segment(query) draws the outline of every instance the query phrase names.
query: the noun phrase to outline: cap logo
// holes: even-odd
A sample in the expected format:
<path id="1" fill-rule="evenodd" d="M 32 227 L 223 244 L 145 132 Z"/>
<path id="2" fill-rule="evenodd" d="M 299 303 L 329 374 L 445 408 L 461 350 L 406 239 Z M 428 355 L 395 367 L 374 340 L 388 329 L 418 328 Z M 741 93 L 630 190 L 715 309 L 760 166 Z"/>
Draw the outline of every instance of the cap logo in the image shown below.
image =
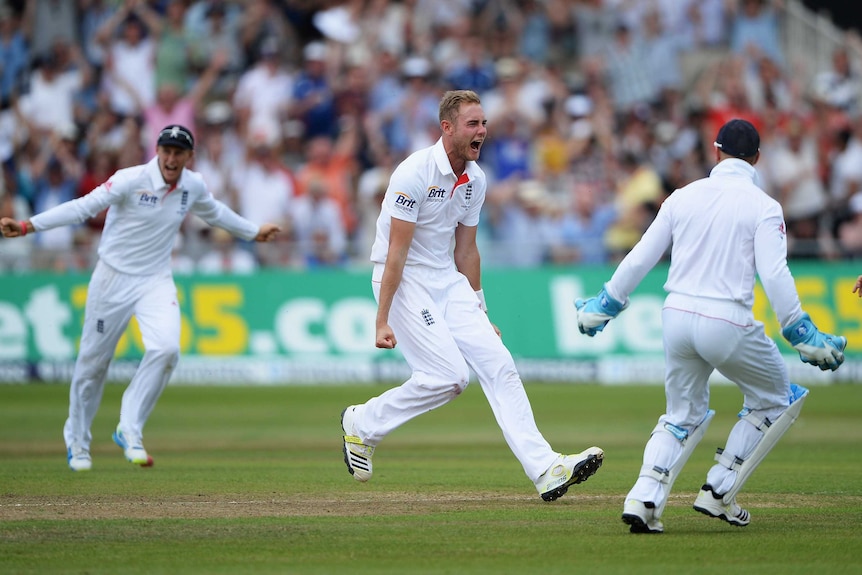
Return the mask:
<path id="1" fill-rule="evenodd" d="M 165 128 L 159 133 L 158 142 L 159 145 L 176 145 L 182 142 L 181 147 L 187 147 L 192 150 L 194 146 L 194 140 L 190 132 L 185 129 L 181 126 L 174 125 Z"/>

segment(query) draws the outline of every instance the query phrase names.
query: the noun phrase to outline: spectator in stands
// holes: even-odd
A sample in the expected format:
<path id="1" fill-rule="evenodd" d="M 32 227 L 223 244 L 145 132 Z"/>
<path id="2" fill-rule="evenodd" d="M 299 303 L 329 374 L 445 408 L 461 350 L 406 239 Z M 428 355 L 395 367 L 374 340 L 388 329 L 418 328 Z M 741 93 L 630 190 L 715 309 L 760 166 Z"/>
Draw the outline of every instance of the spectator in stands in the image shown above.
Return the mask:
<path id="1" fill-rule="evenodd" d="M 296 194 L 293 179 L 289 170 L 281 163 L 278 153 L 279 139 L 278 132 L 274 129 L 267 131 L 261 129 L 251 134 L 247 143 L 247 151 L 244 164 L 237 167 L 233 174 L 233 180 L 231 184 L 237 192 L 238 200 L 238 213 L 245 218 L 263 216 L 279 225 L 291 220 L 291 204 Z"/>
<path id="2" fill-rule="evenodd" d="M 92 69 L 76 45 L 57 44 L 43 56 L 38 67 L 31 73 L 29 82 L 30 88 L 28 93 L 22 96 L 18 102 L 21 115 L 32 132 L 32 137 L 40 138 L 47 137 L 56 128 L 75 124 L 75 98 L 88 84 L 92 79 Z M 64 67 L 63 62 L 68 61 L 62 52 L 67 51 L 71 55 L 70 64 Z"/>
<path id="3" fill-rule="evenodd" d="M 862 190 L 862 118 L 856 118 L 853 123 L 852 127 L 839 133 L 837 153 L 833 158 L 829 184 L 829 204 L 831 223 L 831 232 L 836 235 L 838 225 L 845 219 L 850 216 L 849 205 L 850 198 Z"/>
<path id="4" fill-rule="evenodd" d="M 668 34 L 676 37 L 689 50 L 720 50 L 728 41 L 728 24 L 731 3 L 724 0 L 676 0 L 663 3 L 665 9 L 662 16 Z"/>
<path id="5" fill-rule="evenodd" d="M 655 100 L 662 100 L 671 94 L 675 95 L 683 90 L 683 77 L 680 59 L 685 46 L 680 37 L 670 33 L 664 25 L 661 16 L 661 12 L 656 8 L 651 8 L 645 13 L 642 28 L 642 44 L 645 61 L 648 67 L 648 72 L 657 94 Z"/>
<path id="6" fill-rule="evenodd" d="M 238 246 L 234 237 L 228 231 L 217 228 L 209 228 L 210 248 L 197 262 L 196 271 L 205 274 L 229 274 L 247 275 L 256 271 L 258 266 L 254 255 L 248 250 Z"/>
<path id="7" fill-rule="evenodd" d="M 157 45 L 148 32 L 149 28 L 158 25 L 158 15 L 153 12 L 145 2 L 130 1 L 123 4 L 103 25 L 97 32 L 97 39 L 107 52 L 102 80 L 102 86 L 112 111 L 122 117 L 133 115 L 153 102 L 155 98 L 155 57 Z"/>
<path id="8" fill-rule="evenodd" d="M 117 10 L 116 3 L 109 0 L 79 0 L 78 5 L 80 12 L 80 31 L 82 40 L 81 44 L 82 50 L 89 63 L 101 73 L 107 54 L 104 46 L 99 42 L 98 35 L 99 31 L 110 19 Z"/>
<path id="9" fill-rule="evenodd" d="M 771 177 L 776 198 L 782 205 L 787 226 L 788 256 L 792 258 L 817 258 L 821 256 L 820 239 L 821 234 L 820 223 L 828 203 L 828 195 L 819 174 L 820 159 L 818 155 L 816 132 L 819 128 L 813 124 L 808 124 L 798 115 L 789 120 L 785 129 L 786 137 L 774 144 L 774 149 L 769 162 Z"/>
<path id="10" fill-rule="evenodd" d="M 206 70 L 216 55 L 223 54 L 225 61 L 211 89 L 211 99 L 226 100 L 230 98 L 246 65 L 245 56 L 239 37 L 239 24 L 242 6 L 232 3 L 228 4 L 225 0 L 217 0 L 213 2 L 196 2 L 186 13 L 186 28 L 193 39 L 192 46 L 192 61 L 196 71 Z"/>
<path id="11" fill-rule="evenodd" d="M 599 58 L 605 46 L 612 42 L 617 20 L 615 8 L 611 3 L 605 0 L 583 0 L 573 4 L 571 8 L 575 24 L 575 32 L 578 39 L 577 55 L 580 60 L 587 61 Z"/>
<path id="12" fill-rule="evenodd" d="M 8 163 L 2 163 L 2 180 L 0 180 L 0 218 L 7 217 L 20 221 L 28 220 L 32 215 L 32 209 L 29 201 L 18 193 L 19 184 L 12 166 Z M 17 242 L 0 242 L 0 272 L 6 273 L 10 271 L 17 272 L 26 272 L 31 270 L 31 257 L 35 236 L 31 237 L 28 236 Z"/>
<path id="13" fill-rule="evenodd" d="M 769 3 L 775 0 L 740 0 L 739 5 L 731 15 L 730 34 L 730 46 L 731 50 L 746 57 L 750 63 L 755 63 L 764 55 L 780 66 L 784 65 L 785 60 L 781 44 L 777 15 Z"/>
<path id="14" fill-rule="evenodd" d="M 493 60 L 489 56 L 487 49 L 481 38 L 471 33 L 463 41 L 463 50 L 452 64 L 451 68 L 445 75 L 445 79 L 450 89 L 458 89 L 473 90 L 481 96 L 495 85 L 496 79 Z"/>
<path id="15" fill-rule="evenodd" d="M 220 52 L 213 54 L 212 59 L 207 67 L 188 92 L 185 85 L 166 81 L 158 86 L 155 103 L 141 109 L 144 121 L 144 130 L 147 135 L 148 149 L 155 149 L 159 132 L 164 125 L 178 124 L 185 126 L 197 133 L 196 119 L 202 112 L 201 106 L 210 89 L 218 78 L 221 70 L 227 61 L 227 53 Z"/>
<path id="16" fill-rule="evenodd" d="M 343 223 L 349 237 L 356 232 L 358 220 L 356 212 L 356 203 L 354 181 L 358 174 L 358 168 L 355 158 L 358 142 L 358 130 L 347 122 L 342 127 L 342 132 L 334 143 L 328 136 L 318 136 L 307 142 L 305 160 L 297 169 L 296 176 L 299 195 L 304 195 L 312 181 L 323 181 L 328 195 L 339 207 Z"/>
<path id="17" fill-rule="evenodd" d="M 333 137 L 339 132 L 338 119 L 335 113 L 335 102 L 327 60 L 327 50 L 325 42 L 315 41 L 306 45 L 303 51 L 304 67 L 297 75 L 293 85 L 292 100 L 290 106 L 290 116 L 299 120 L 303 124 L 305 138 L 309 139 L 319 136 Z"/>
<path id="18" fill-rule="evenodd" d="M 603 67 L 615 107 L 620 112 L 625 113 L 640 105 L 650 105 L 658 99 L 659 79 L 653 76 L 653 63 L 649 61 L 647 48 L 631 29 L 629 24 L 621 20 L 616 25 L 612 43 L 608 43 L 601 55 Z M 664 65 L 673 66 L 672 61 Z"/>
<path id="19" fill-rule="evenodd" d="M 522 128 L 534 132 L 544 121 L 546 112 L 543 106 L 546 94 L 535 84 L 527 81 L 524 64 L 518 59 L 507 57 L 497 61 L 495 68 L 497 83 L 495 87 L 482 96 L 482 104 L 490 127 L 492 127 L 505 117 L 516 117 L 518 122 L 523 124 Z"/>
<path id="20" fill-rule="evenodd" d="M 788 113 L 801 108 L 801 104 L 795 96 L 799 90 L 792 84 L 792 79 L 786 76 L 776 62 L 767 56 L 763 55 L 755 60 L 755 65 L 746 68 L 745 87 L 747 94 L 747 98 L 753 109 L 759 111 L 773 110 Z"/>
<path id="21" fill-rule="evenodd" d="M 813 81 L 815 94 L 833 106 L 852 116 L 860 112 L 860 98 L 862 98 L 862 72 L 859 68 L 860 64 L 859 60 L 851 57 L 850 47 L 846 45 L 841 45 L 832 52 L 831 65 L 828 69 L 819 71 L 814 77 Z"/>
<path id="22" fill-rule="evenodd" d="M 74 199 L 77 195 L 78 182 L 65 172 L 60 160 L 56 156 L 50 155 L 34 169 L 34 188 L 33 209 L 34 213 L 41 213 L 60 204 Z M 72 225 L 45 231 L 37 235 L 34 252 L 34 268 L 63 272 L 69 268 L 70 258 L 73 254 L 73 245 L 76 229 Z"/>
<path id="23" fill-rule="evenodd" d="M 80 39 L 78 35 L 79 14 L 76 2 L 71 1 L 59 2 L 55 0 L 25 0 L 22 27 L 27 39 L 33 58 L 43 58 L 49 55 L 57 44 L 61 44 L 80 47 Z"/>
<path id="24" fill-rule="evenodd" d="M 605 236 L 605 243 L 611 256 L 615 260 L 624 256 L 639 241 L 641 236 L 651 222 L 661 203 L 664 193 L 661 178 L 651 165 L 644 162 L 642 157 L 631 151 L 623 151 L 618 159 L 619 172 L 614 206 L 619 215 Z"/>
<path id="25" fill-rule="evenodd" d="M 279 2 L 272 0 L 247 0 L 242 7 L 242 18 L 239 23 L 240 39 L 246 62 L 255 62 L 261 54 L 269 50 L 272 44 L 290 61 L 294 61 L 294 57 L 298 51 L 296 45 L 296 32 L 285 19 Z"/>
<path id="26" fill-rule="evenodd" d="M 25 83 L 30 55 L 25 36 L 19 27 L 17 15 L 7 4 L 0 4 L 0 63 L 0 99 L 8 100 L 20 93 Z"/>
<path id="27" fill-rule="evenodd" d="M 571 194 L 571 206 L 566 210 L 559 227 L 559 236 L 556 243 L 551 246 L 551 261 L 555 264 L 603 264 L 609 261 L 608 251 L 605 245 L 605 237 L 609 228 L 617 219 L 617 211 L 612 204 L 598 204 L 597 194 L 593 187 L 580 181 L 573 186 Z"/>
<path id="28" fill-rule="evenodd" d="M 552 245 L 558 244 L 559 224 L 559 210 L 542 182 L 535 180 L 527 180 L 522 182 L 512 181 L 503 186 L 497 186 L 493 192 L 489 192 L 487 199 L 490 203 L 491 213 L 492 237 L 495 243 L 494 256 L 490 259 L 496 265 L 523 268 L 533 268 L 549 262 Z"/>
<path id="29" fill-rule="evenodd" d="M 295 199 L 292 205 L 293 223 L 296 245 L 300 259 L 306 267 L 312 268 L 340 266 L 347 262 L 347 236 L 339 205 L 331 198 L 324 181 L 317 178 L 306 183 L 305 194 Z"/>
<path id="30" fill-rule="evenodd" d="M 235 109 L 238 131 L 242 136 L 247 137 L 258 131 L 278 130 L 276 136 L 280 141 L 283 136 L 281 129 L 282 123 L 287 119 L 288 109 L 293 89 L 294 80 L 281 60 L 278 40 L 274 37 L 269 37 L 261 44 L 259 56 L 255 64 L 240 77 L 233 103 Z"/>

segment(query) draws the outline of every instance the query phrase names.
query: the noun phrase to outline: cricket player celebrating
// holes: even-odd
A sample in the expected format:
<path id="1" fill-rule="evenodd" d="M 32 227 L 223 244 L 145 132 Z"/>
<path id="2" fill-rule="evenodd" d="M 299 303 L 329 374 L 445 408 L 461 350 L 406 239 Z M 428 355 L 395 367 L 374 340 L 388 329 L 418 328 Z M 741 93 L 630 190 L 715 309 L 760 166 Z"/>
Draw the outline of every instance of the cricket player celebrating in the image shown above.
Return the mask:
<path id="1" fill-rule="evenodd" d="M 98 249 L 99 259 L 89 283 L 83 330 L 71 385 L 69 415 L 64 428 L 68 464 L 73 471 L 91 470 L 91 425 L 101 401 L 108 368 L 118 342 L 133 315 L 137 317 L 146 352 L 135 374 L 123 395 L 119 423 L 112 439 L 122 448 L 127 461 L 148 467 L 154 462 L 143 446 L 143 428 L 179 360 L 180 313 L 171 270 L 171 250 L 180 226 L 188 213 L 194 213 L 211 225 L 220 227 L 241 238 L 263 242 L 270 241 L 280 229 L 274 224 L 257 225 L 243 218 L 212 197 L 201 176 L 185 167 L 194 155 L 194 137 L 188 129 L 179 125 L 169 125 L 159 133 L 155 158 L 145 164 L 119 170 L 107 181 L 83 197 L 59 205 L 33 217 L 28 221 L 0 220 L 0 229 L 5 237 L 17 237 L 66 225 L 79 224 L 108 207 L 106 222 Z"/>
<path id="2" fill-rule="evenodd" d="M 448 403 L 468 386 L 471 368 L 476 374 L 507 443 L 544 500 L 551 501 L 565 494 L 569 487 L 592 476 L 602 464 L 603 451 L 595 446 L 573 456 L 554 452 L 536 427 L 531 407 L 514 362 L 487 315 L 480 278 L 480 256 L 476 242 L 477 226 L 486 191 L 486 177 L 476 162 L 487 133 L 486 120 L 477 94 L 471 91 L 450 91 L 443 95 L 438 112 L 443 136 L 432 146 L 413 153 L 394 170 L 383 201 L 371 255 L 374 266 L 371 285 L 379 307 L 376 320 L 376 347 L 393 349 L 398 343 L 413 373 L 408 381 L 360 405 L 349 406 L 342 414 L 344 460 L 354 479 L 364 482 L 372 476 L 372 451 L 387 434 L 415 417 Z M 449 249 L 454 237 L 454 253 Z"/>
<path id="3" fill-rule="evenodd" d="M 775 342 L 766 336 L 762 323 L 753 319 L 754 279 L 758 275 L 786 338 L 800 354 L 801 361 L 834 371 L 843 363 L 846 338 L 820 332 L 802 309 L 789 266 L 782 206 L 758 187 L 755 165 L 759 158 L 760 137 L 752 124 L 735 118 L 722 126 L 715 141 L 716 164 L 709 176 L 675 191 L 661 206 L 657 217 L 631 252 L 625 257 L 597 297 L 577 301 L 579 331 L 592 337 L 629 304 L 628 296 L 670 247 L 671 261 L 665 288 L 668 293 L 662 313 L 667 405 L 646 445 L 639 477 L 626 497 L 622 519 L 633 533 L 662 533 L 661 516 L 674 482 L 711 421 L 715 411 L 709 409 L 708 377 L 715 369 L 737 385 L 745 397 L 739 417 L 695 501 L 693 509 L 737 526 L 749 525 L 750 513 L 738 505 L 735 498 L 747 479 L 798 416 L 809 390 L 790 382 L 786 366 Z"/>

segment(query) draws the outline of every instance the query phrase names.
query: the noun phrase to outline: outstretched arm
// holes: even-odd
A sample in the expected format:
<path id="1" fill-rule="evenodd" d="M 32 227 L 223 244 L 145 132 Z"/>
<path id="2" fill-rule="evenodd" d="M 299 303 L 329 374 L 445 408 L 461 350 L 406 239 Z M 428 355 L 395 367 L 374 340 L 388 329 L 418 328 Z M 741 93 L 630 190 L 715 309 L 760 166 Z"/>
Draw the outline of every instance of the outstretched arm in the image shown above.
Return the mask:
<path id="1" fill-rule="evenodd" d="M 862 275 L 860 275 L 857 279 L 854 288 L 853 287 L 853 292 L 858 294 L 857 295 L 862 298 Z"/>
<path id="2" fill-rule="evenodd" d="M 393 331 L 389 324 L 389 314 L 394 297 L 400 285 L 406 260 L 416 227 L 415 223 L 391 217 L 390 240 L 379 294 L 378 307 L 376 319 L 376 348 L 392 349 L 398 344 Z"/>

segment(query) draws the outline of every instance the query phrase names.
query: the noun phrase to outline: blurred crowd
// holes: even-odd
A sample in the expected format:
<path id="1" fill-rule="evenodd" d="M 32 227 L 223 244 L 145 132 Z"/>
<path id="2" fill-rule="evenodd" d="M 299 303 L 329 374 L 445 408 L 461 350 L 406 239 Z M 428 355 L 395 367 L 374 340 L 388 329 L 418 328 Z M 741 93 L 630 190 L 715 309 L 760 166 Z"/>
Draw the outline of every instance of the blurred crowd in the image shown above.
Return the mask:
<path id="1" fill-rule="evenodd" d="M 181 123 L 195 131 L 197 146 L 193 168 L 203 174 L 213 195 L 253 222 L 280 222 L 285 232 L 272 244 L 245 244 L 191 217 L 176 240 L 175 272 L 244 273 L 267 267 L 310 268 L 367 264 L 381 199 L 393 167 L 408 154 L 439 138 L 438 101 L 446 89 L 471 89 L 480 94 L 490 130 L 479 160 L 490 181 L 480 234 L 484 266 L 531 267 L 542 265 L 600 264 L 616 261 L 636 243 L 665 197 L 676 189 L 709 173 L 714 161 L 712 143 L 719 125 L 734 116 L 751 120 L 762 134 L 762 157 L 757 166 L 762 187 L 784 206 L 791 258 L 862 258 L 862 74 L 858 35 L 847 32 L 826 67 L 788 59 L 782 39 L 783 0 L 93 0 L 0 0 L 0 215 L 22 219 L 89 192 L 118 169 L 145 162 L 154 155 L 156 132 L 167 123 Z M 0 243 L 0 270 L 89 270 L 93 265 L 104 215 L 76 228 L 63 228 Z"/>

